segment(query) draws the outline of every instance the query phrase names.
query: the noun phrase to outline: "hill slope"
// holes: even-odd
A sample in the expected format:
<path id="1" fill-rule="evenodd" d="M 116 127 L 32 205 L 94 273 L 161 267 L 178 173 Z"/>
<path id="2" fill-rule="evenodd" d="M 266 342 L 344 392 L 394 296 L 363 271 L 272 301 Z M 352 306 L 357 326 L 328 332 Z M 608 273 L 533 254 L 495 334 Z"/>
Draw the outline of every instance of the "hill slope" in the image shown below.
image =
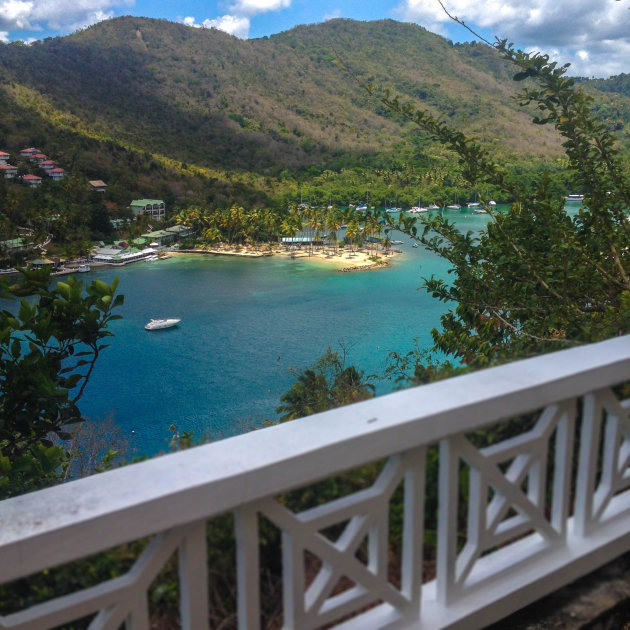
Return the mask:
<path id="1" fill-rule="evenodd" d="M 377 168 L 405 161 L 418 161 L 426 144 L 407 122 L 391 119 L 334 61 L 339 58 L 359 78 L 385 85 L 483 139 L 506 159 L 532 156 L 552 158 L 560 154 L 560 143 L 552 130 L 528 125 L 529 117 L 512 98 L 518 86 L 509 80 L 509 71 L 493 51 L 482 45 L 456 45 L 415 25 L 386 20 L 366 23 L 340 19 L 298 28 L 267 38 L 243 41 L 213 29 L 197 29 L 160 20 L 126 17 L 106 21 L 67 37 L 50 39 L 28 46 L 13 44 L 0 46 L 0 97 L 10 114 L 0 122 L 0 143 L 13 150 L 33 144 L 52 154 L 51 146 L 69 156 L 88 176 L 105 178 L 141 170 L 152 182 L 161 168 L 166 187 L 175 186 L 175 196 L 197 195 L 196 179 L 210 180 L 232 189 L 236 173 L 242 193 L 274 187 L 265 177 L 307 176 L 310 172 L 360 165 Z M 138 192 L 147 189 L 140 181 Z"/>

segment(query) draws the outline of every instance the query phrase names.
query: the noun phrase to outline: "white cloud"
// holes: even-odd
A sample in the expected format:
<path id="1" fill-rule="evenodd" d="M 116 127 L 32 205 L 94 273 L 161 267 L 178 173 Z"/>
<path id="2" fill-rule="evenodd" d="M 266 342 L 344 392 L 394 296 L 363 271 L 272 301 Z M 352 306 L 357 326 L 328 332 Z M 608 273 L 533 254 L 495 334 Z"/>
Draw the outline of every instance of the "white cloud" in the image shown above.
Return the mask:
<path id="1" fill-rule="evenodd" d="M 249 35 L 250 21 L 248 17 L 232 15 L 225 15 L 215 19 L 207 19 L 200 23 L 196 23 L 195 17 L 185 17 L 182 21 L 185 25 L 200 28 L 214 28 L 228 33 L 242 39 L 247 39 Z"/>
<path id="2" fill-rule="evenodd" d="M 614 67 L 616 73 L 629 71 L 630 67 L 628 52 L 630 45 L 630 13 L 628 3 L 610 0 L 495 0 L 442 0 L 448 11 L 470 25 L 489 29 L 498 36 L 508 38 L 519 46 L 533 49 L 550 54 L 555 50 L 560 62 L 573 64 L 570 73 L 590 76 L 606 76 Z M 397 8 L 397 15 L 405 20 L 419 23 L 431 30 L 446 33 L 445 25 L 451 22 L 436 0 L 403 0 Z"/>
<path id="3" fill-rule="evenodd" d="M 4 43 L 8 43 L 9 41 L 9 33 L 6 31 L 0 31 L 0 42 Z"/>
<path id="4" fill-rule="evenodd" d="M 132 5 L 134 0 L 0 0 L 0 29 L 9 31 L 22 30 L 42 30 L 47 29 L 64 33 L 70 32 L 112 17 L 114 7 Z"/>
<path id="5" fill-rule="evenodd" d="M 287 8 L 291 6 L 291 0 L 236 0 L 230 5 L 230 10 L 232 14 L 240 16 L 251 16 L 272 11 L 275 11 Z"/>
<path id="6" fill-rule="evenodd" d="M 292 0 L 233 0 L 229 7 L 230 14 L 212 19 L 206 19 L 202 22 L 198 24 L 194 17 L 187 17 L 181 20 L 184 24 L 194 27 L 216 28 L 243 39 L 248 38 L 251 23 L 250 18 L 256 15 L 272 11 L 276 11 L 290 7 Z"/>
<path id="7" fill-rule="evenodd" d="M 341 9 L 338 8 L 329 13 L 325 14 L 323 17 L 323 21 L 327 21 L 333 19 L 341 17 L 342 13 Z"/>

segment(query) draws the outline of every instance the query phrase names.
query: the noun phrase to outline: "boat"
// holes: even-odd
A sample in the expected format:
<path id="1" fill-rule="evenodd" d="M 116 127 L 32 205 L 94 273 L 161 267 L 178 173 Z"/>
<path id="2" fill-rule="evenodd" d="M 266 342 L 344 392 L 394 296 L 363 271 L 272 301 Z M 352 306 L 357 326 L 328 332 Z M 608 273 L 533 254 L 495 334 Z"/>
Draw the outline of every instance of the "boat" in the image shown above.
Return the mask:
<path id="1" fill-rule="evenodd" d="M 493 200 L 492 200 L 488 202 L 488 205 L 493 207 L 497 205 L 497 203 Z"/>
<path id="2" fill-rule="evenodd" d="M 446 206 L 447 209 L 461 209 L 461 207 L 459 204 L 455 203 Z"/>
<path id="3" fill-rule="evenodd" d="M 87 263 L 81 263 L 80 265 L 79 263 L 78 272 L 81 273 L 85 273 L 90 271 L 90 265 Z"/>
<path id="4" fill-rule="evenodd" d="M 429 205 L 427 209 L 430 210 L 439 210 L 440 208 L 439 206 L 433 203 Z"/>
<path id="5" fill-rule="evenodd" d="M 419 247 L 418 243 L 414 243 L 412 246 L 413 248 L 417 248 Z"/>
<path id="6" fill-rule="evenodd" d="M 393 245 L 398 245 L 403 244 L 403 241 L 399 240 L 392 240 L 391 243 Z"/>
<path id="7" fill-rule="evenodd" d="M 475 192 L 474 195 L 474 199 L 473 201 L 466 204 L 467 207 L 470 208 L 474 208 L 478 207 L 482 205 L 477 199 L 477 192 Z"/>
<path id="8" fill-rule="evenodd" d="M 483 207 L 476 207 L 473 212 L 479 214 L 486 214 L 487 212 L 487 210 Z"/>
<path id="9" fill-rule="evenodd" d="M 165 319 L 151 319 L 145 326 L 145 330 L 159 330 L 173 327 L 177 325 L 181 320 L 181 318 L 167 318 Z"/>
<path id="10" fill-rule="evenodd" d="M 584 199 L 584 195 L 580 194 L 569 194 L 569 195 L 565 197 L 565 200 L 569 202 L 582 202 Z"/>

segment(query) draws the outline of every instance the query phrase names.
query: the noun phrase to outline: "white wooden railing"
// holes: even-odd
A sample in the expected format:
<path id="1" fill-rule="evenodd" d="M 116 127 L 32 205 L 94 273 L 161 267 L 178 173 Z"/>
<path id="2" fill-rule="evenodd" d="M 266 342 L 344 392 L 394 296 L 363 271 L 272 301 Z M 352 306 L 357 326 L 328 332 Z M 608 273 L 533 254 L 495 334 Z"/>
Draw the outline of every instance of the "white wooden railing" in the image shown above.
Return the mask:
<path id="1" fill-rule="evenodd" d="M 93 613 L 92 629 L 149 629 L 147 590 L 166 560 L 177 551 L 182 628 L 193 630 L 208 628 L 208 610 L 205 524 L 210 517 L 232 510 L 235 514 L 237 549 L 238 628 L 252 630 L 260 629 L 258 520 L 262 514 L 282 530 L 283 602 L 284 629 L 307 630 L 336 622 L 341 629 L 412 628 L 479 628 L 501 618 L 630 549 L 630 401 L 619 400 L 611 387 L 630 380 L 630 337 L 622 337 L 455 378 L 159 458 L 0 503 L 0 584 L 143 537 L 155 535 L 128 573 L 91 588 L 0 617 L 0 629 L 49 629 Z M 387 457 L 387 462 L 373 486 L 300 513 L 294 513 L 276 498 L 284 492 Z M 422 584 L 426 454 L 431 445 L 439 445 L 439 496 L 436 579 Z M 403 485 L 404 513 L 400 586 L 388 580 L 388 521 L 390 496 Z M 468 438 L 472 431 L 533 411 L 539 411 L 534 427 L 521 434 L 480 449 Z M 322 561 L 318 574 L 307 584 L 303 557 L 306 549 Z M 333 524 L 346 524 L 334 542 L 320 532 Z M 353 585 L 339 594 L 333 589 L 343 575 Z M 356 552 L 363 544 L 369 559 L 363 563 Z M 458 520 L 465 523 L 463 533 L 457 531 Z"/>

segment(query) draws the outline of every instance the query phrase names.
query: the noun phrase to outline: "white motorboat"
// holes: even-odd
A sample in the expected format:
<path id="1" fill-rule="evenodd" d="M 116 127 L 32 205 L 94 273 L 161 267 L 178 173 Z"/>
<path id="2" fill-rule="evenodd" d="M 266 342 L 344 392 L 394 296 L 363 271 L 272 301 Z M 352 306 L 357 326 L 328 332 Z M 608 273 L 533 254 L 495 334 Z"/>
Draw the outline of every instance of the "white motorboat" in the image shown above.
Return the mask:
<path id="1" fill-rule="evenodd" d="M 181 318 L 168 318 L 164 319 L 151 319 L 150 322 L 145 325 L 145 330 L 157 330 L 169 328 L 176 326 L 181 320 Z"/>
<path id="2" fill-rule="evenodd" d="M 81 263 L 78 268 L 78 272 L 81 273 L 85 273 L 90 271 L 90 265 L 87 263 Z"/>
<path id="3" fill-rule="evenodd" d="M 565 200 L 569 202 L 582 202 L 584 199 L 584 195 L 580 194 L 569 194 L 569 195 L 565 197 Z"/>

